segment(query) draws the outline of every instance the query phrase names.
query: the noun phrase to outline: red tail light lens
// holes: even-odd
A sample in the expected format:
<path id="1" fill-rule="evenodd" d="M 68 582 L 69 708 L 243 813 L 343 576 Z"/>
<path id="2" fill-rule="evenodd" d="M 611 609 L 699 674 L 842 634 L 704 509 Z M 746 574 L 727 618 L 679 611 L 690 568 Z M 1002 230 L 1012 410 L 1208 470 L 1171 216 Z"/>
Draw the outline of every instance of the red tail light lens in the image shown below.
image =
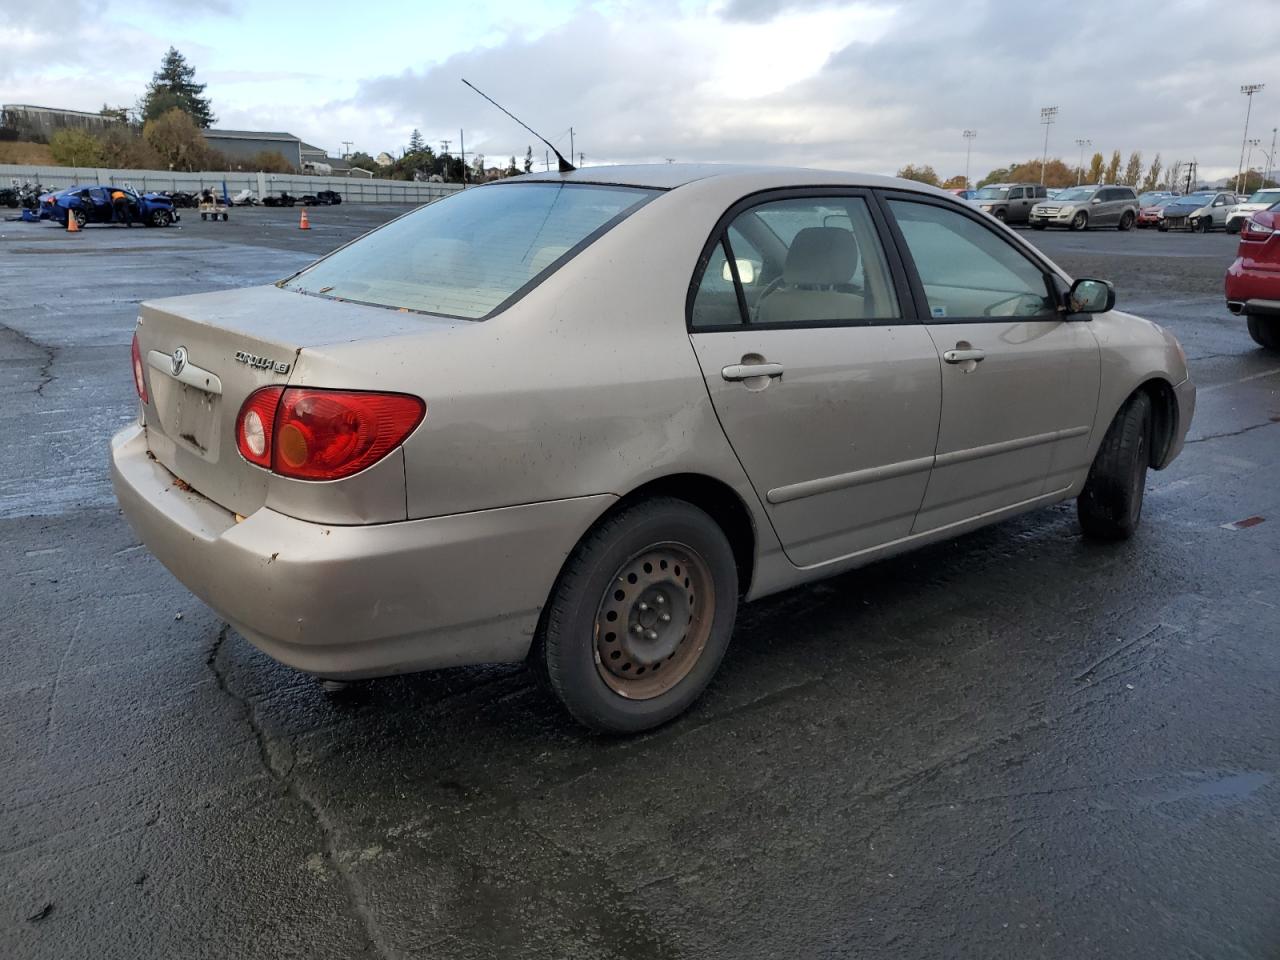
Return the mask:
<path id="1" fill-rule="evenodd" d="M 244 458 L 255 465 L 270 469 L 272 457 L 272 434 L 274 421 L 284 387 L 277 386 L 264 388 L 254 392 L 244 403 L 237 417 L 236 428 L 236 438 L 239 451 Z"/>
<path id="2" fill-rule="evenodd" d="M 131 362 L 136 392 L 141 401 L 145 404 L 149 402 L 145 376 L 145 372 L 142 360 L 136 330 L 131 343 Z"/>
<path id="3" fill-rule="evenodd" d="M 350 476 L 379 461 L 408 437 L 425 416 L 426 408 L 422 399 L 405 394 L 271 387 L 254 392 L 245 402 L 236 421 L 237 446 L 246 460 L 283 476 L 307 480 L 334 480 Z"/>

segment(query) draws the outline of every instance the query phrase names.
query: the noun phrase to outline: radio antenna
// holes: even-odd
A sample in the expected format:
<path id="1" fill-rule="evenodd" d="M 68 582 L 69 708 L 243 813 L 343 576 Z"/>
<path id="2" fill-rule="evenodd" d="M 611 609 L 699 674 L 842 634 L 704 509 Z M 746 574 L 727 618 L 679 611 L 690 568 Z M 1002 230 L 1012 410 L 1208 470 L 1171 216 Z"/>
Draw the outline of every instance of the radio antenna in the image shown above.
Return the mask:
<path id="1" fill-rule="evenodd" d="M 521 126 L 546 145 L 556 156 L 558 160 L 558 168 L 560 173 L 569 173 L 575 171 L 576 167 L 562 156 L 553 144 L 539 134 L 509 111 L 464 78 L 460 78 L 462 82 Z"/>

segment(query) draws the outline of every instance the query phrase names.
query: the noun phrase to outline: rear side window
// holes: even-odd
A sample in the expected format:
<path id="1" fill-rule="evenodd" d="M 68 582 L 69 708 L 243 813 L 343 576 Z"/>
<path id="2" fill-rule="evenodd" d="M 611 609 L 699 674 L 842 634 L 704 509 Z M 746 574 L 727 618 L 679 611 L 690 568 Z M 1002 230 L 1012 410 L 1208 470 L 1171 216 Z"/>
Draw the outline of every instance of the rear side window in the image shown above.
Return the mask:
<path id="1" fill-rule="evenodd" d="M 555 183 L 523 183 L 469 189 L 426 206 L 382 227 L 280 284 L 283 288 L 339 299 L 467 319 L 482 319 L 506 306 L 603 233 L 658 193 L 648 189 Z"/>
<path id="2" fill-rule="evenodd" d="M 910 252 L 926 295 L 931 319 L 938 321 L 965 318 L 1050 317 L 1057 314 L 1043 271 L 1003 238 L 961 213 L 929 204 L 891 199 L 889 204 Z"/>
<path id="3" fill-rule="evenodd" d="M 692 306 L 691 327 L 702 328 L 742 322 L 738 292 L 749 323 L 777 325 L 858 323 L 902 317 L 892 279 L 867 203 L 861 197 L 793 198 L 764 203 L 738 214 L 713 254 L 702 276 Z M 733 276 L 736 267 L 737 289 L 725 288 L 725 279 Z"/>

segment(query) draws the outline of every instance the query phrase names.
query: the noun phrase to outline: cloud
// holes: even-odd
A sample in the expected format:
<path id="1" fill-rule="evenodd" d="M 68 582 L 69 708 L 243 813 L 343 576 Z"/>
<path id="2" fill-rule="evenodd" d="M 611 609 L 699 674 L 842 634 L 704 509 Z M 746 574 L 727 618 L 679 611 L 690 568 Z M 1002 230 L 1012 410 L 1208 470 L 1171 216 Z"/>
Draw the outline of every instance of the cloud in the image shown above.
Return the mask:
<path id="1" fill-rule="evenodd" d="M 456 54 L 437 65 L 364 80 L 353 98 L 335 106 L 354 116 L 367 109 L 405 132 L 415 126 L 434 135 L 467 126 L 469 142 L 493 154 L 520 153 L 530 138 L 458 82 L 464 75 L 559 144 L 568 125 L 575 125 L 578 149 L 599 161 L 694 160 L 767 162 L 891 172 L 907 162 L 930 163 L 944 176 L 964 171 L 963 129 L 975 129 L 973 173 L 1041 155 L 1040 106 L 1059 106 L 1048 152 L 1075 163 L 1075 138 L 1091 138 L 1094 149 L 1200 161 L 1205 171 L 1234 172 L 1243 115 L 1237 84 L 1270 76 L 1272 52 L 1264 31 L 1233 33 L 1229 68 L 1218 50 L 1198 40 L 1217 8 L 1212 3 L 1132 0 L 1119 16 L 1112 2 L 1080 0 L 1047 25 L 1014 0 L 913 0 L 909 3 L 834 5 L 816 0 L 730 0 L 729 4 L 675 15 L 627 7 L 623 18 L 584 8 L 563 26 L 531 39 L 515 36 L 498 45 Z M 1245 23 L 1266 20 L 1268 0 L 1240 0 L 1233 14 Z"/>

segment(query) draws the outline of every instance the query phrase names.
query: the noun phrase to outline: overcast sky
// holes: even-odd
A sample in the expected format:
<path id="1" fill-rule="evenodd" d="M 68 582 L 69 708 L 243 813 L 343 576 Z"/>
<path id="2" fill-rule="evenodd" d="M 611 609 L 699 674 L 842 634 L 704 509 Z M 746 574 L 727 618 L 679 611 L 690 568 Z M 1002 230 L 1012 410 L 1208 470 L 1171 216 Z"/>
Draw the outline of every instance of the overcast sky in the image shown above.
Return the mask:
<path id="1" fill-rule="evenodd" d="M 1206 179 L 1237 171 L 1245 113 L 1241 83 L 1267 83 L 1255 98 L 1250 134 L 1270 151 L 1272 128 L 1280 124 L 1280 67 L 1275 26 L 1280 0 L 1077 0 L 1071 3 L 958 0 L 846 3 L 817 0 L 537 0 L 433 3 L 140 0 L 0 0 L 0 101 L 90 110 L 136 101 L 170 43 L 193 63 L 223 127 L 289 131 L 336 154 L 345 139 L 366 152 L 399 151 L 417 126 L 433 145 L 465 128 L 468 151 L 479 149 L 493 162 L 524 151 L 531 138 L 458 82 L 465 76 L 568 152 L 570 125 L 589 164 L 663 159 L 761 162 L 891 173 L 906 162 L 931 164 L 942 177 L 965 172 L 964 128 L 977 129 L 971 169 L 975 180 L 996 166 L 1041 155 L 1040 107 L 1059 106 L 1048 152 L 1075 164 L 1078 138 L 1091 138 L 1094 149 L 1198 161 Z"/>

